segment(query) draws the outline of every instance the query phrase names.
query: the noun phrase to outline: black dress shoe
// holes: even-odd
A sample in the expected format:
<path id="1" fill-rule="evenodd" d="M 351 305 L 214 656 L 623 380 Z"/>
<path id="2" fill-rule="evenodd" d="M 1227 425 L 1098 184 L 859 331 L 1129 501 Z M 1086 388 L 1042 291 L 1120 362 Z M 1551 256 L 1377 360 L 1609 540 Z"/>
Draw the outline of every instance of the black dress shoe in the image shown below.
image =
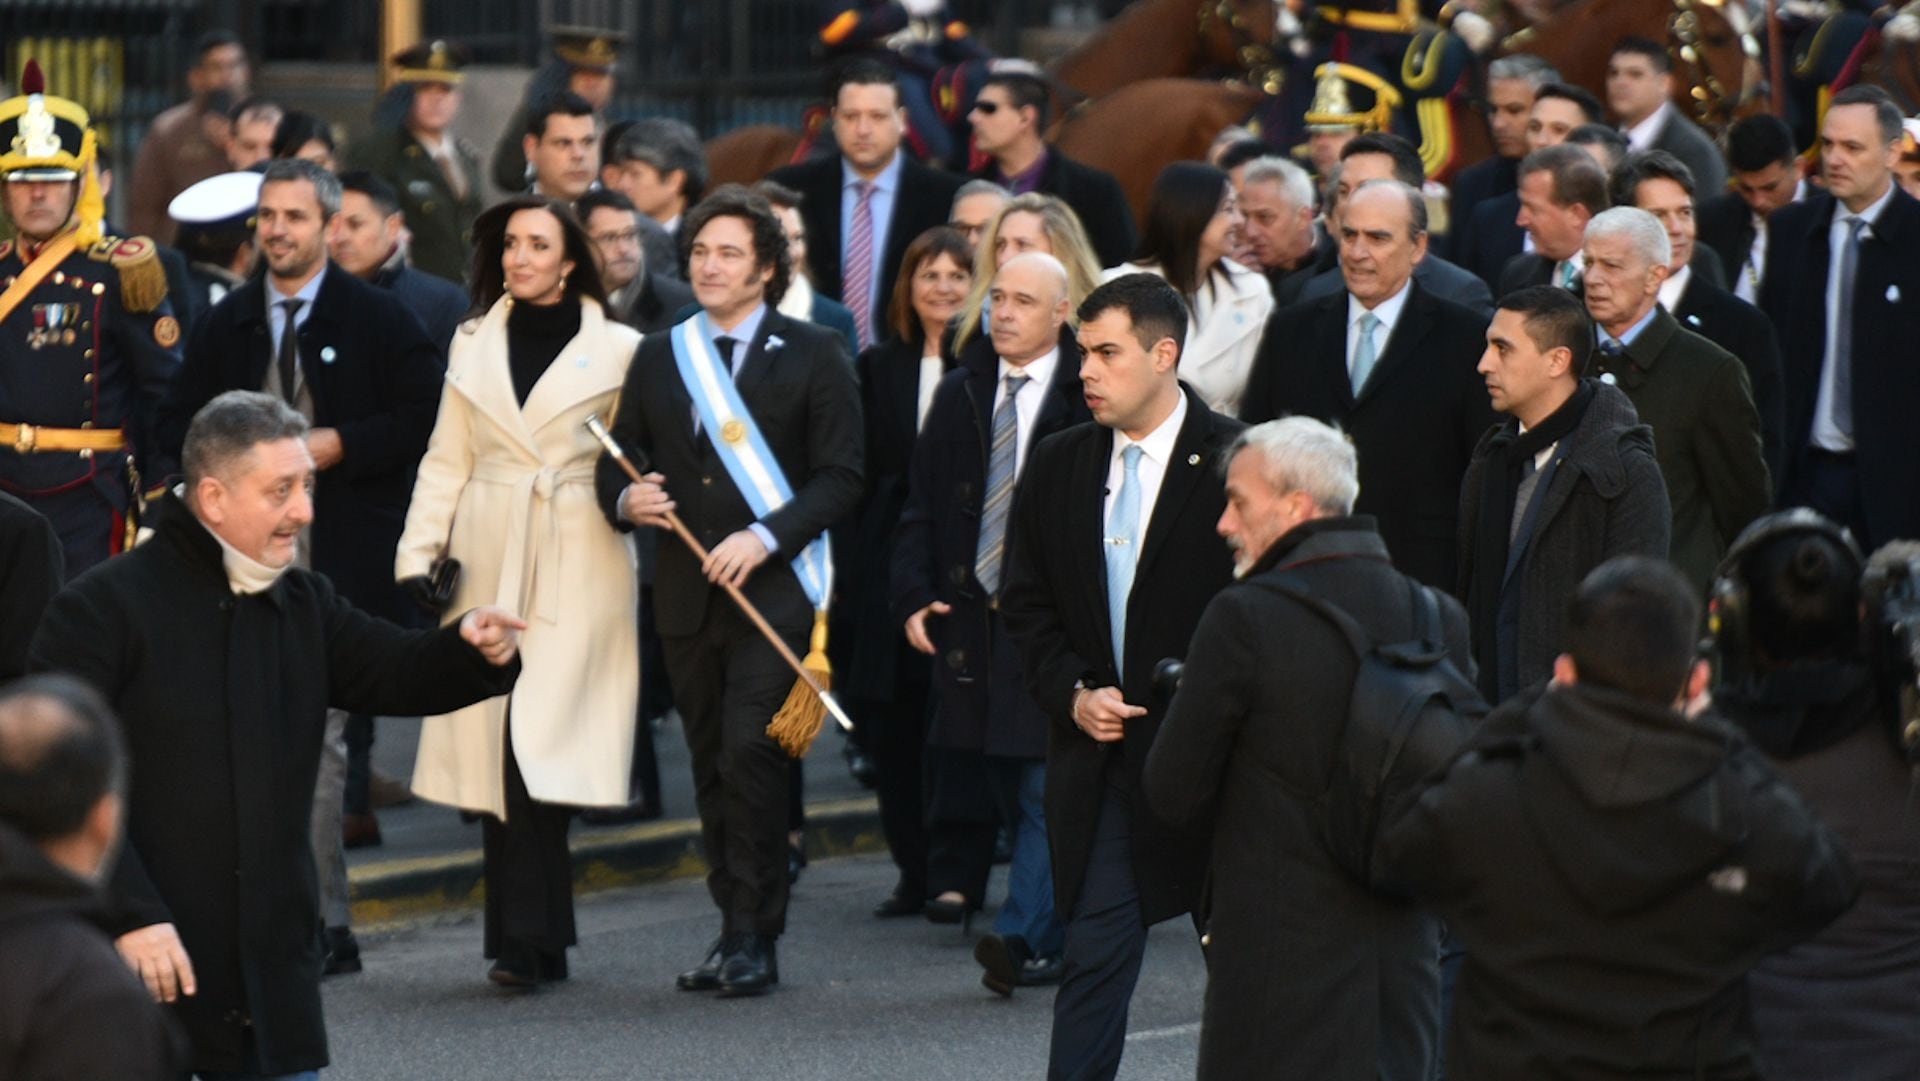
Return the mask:
<path id="1" fill-rule="evenodd" d="M 744 934 L 739 937 L 736 950 L 726 958 L 720 971 L 719 988 L 721 997 L 743 997 L 761 995 L 778 982 L 776 940 L 772 935 Z"/>
<path id="2" fill-rule="evenodd" d="M 678 975 L 676 981 L 678 988 L 687 991 L 707 991 L 720 989 L 722 968 L 727 958 L 734 951 L 736 935 L 724 934 L 711 945 L 703 963 Z"/>
<path id="3" fill-rule="evenodd" d="M 1015 935 L 1002 936 L 996 933 L 988 933 L 975 946 L 974 957 L 984 970 L 982 985 L 1002 997 L 1011 997 L 1015 987 L 1021 985 L 1021 975 L 1023 966 L 1031 956 L 1031 951 L 1022 937 Z"/>
<path id="4" fill-rule="evenodd" d="M 350 927 L 329 927 L 324 930 L 323 941 L 326 949 L 322 972 L 322 976 L 359 973 L 363 967 L 357 942 Z"/>
<path id="5" fill-rule="evenodd" d="M 529 991 L 538 987 L 541 981 L 537 975 L 512 967 L 504 960 L 498 960 L 488 970 L 488 979 L 496 985 L 512 990 Z"/>
<path id="6" fill-rule="evenodd" d="M 1064 963 L 1062 955 L 1055 954 L 1041 957 L 1031 957 L 1022 964 L 1018 986 L 1041 986 L 1057 984 L 1061 982 L 1064 972 Z"/>
<path id="7" fill-rule="evenodd" d="M 876 918 L 891 918 L 908 916 L 921 913 L 926 905 L 925 898 L 916 895 L 896 892 L 884 899 L 873 908 L 872 913 Z"/>
<path id="8" fill-rule="evenodd" d="M 950 901 L 935 897 L 924 902 L 923 910 L 928 922 L 947 925 L 960 924 L 964 935 L 970 931 L 971 918 L 978 907 L 968 901 Z"/>

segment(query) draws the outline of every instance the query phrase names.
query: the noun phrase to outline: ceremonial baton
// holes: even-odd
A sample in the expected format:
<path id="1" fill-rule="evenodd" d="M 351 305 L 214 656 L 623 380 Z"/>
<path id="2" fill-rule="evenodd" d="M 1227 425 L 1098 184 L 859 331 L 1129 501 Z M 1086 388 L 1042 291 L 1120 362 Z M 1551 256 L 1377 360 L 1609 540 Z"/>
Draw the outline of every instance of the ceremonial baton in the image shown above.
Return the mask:
<path id="1" fill-rule="evenodd" d="M 832 696 L 805 667 L 803 662 L 787 645 L 740 589 L 730 584 L 722 583 L 722 587 L 756 628 L 776 650 L 780 656 L 819 700 L 828 712 L 844 730 L 851 731 L 854 723 Z M 651 465 L 642 453 L 637 467 L 597 415 L 589 415 L 584 424 L 612 458 L 635 484 L 645 483 L 642 472 Z M 669 528 L 703 564 L 709 553 L 674 512 L 668 511 L 665 515 Z"/>

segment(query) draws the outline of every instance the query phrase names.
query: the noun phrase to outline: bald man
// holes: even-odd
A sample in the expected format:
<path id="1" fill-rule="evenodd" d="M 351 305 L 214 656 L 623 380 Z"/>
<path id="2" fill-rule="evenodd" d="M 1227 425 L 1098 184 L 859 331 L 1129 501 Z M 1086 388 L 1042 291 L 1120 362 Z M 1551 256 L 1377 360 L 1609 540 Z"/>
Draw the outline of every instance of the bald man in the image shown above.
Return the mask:
<path id="1" fill-rule="evenodd" d="M 913 647 L 934 656 L 934 711 L 927 742 L 930 767 L 928 913 L 935 921 L 956 922 L 983 904 L 997 823 L 1005 821 L 1015 836 L 1007 899 L 976 951 L 988 989 L 1010 996 L 1015 987 L 1058 981 L 1063 934 L 1055 913 L 1042 798 L 1047 721 L 1020 680 L 1018 656 L 997 608 L 1007 558 L 1006 527 L 1023 464 L 1034 445 L 1052 433 L 1090 419 L 1078 378 L 1079 354 L 1069 322 L 1068 278 L 1059 260 L 1045 253 L 1025 253 L 1007 261 L 992 281 L 990 336 L 973 340 L 936 389 L 915 454 L 892 569 L 893 609 Z"/>

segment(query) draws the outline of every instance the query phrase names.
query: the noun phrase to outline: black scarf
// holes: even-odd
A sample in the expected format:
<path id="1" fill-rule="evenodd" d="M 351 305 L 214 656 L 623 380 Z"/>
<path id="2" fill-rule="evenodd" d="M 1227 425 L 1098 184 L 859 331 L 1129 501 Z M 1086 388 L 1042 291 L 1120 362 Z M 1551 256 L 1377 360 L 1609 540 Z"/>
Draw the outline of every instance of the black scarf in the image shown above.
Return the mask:
<path id="1" fill-rule="evenodd" d="M 1496 634 L 1509 549 L 1509 535 L 1524 464 L 1541 450 L 1564 439 L 1578 426 L 1596 394 L 1594 382 L 1583 379 L 1572 397 L 1539 425 L 1511 437 L 1497 437 L 1489 444 L 1475 528 L 1470 598 L 1474 653 L 1481 667 L 1483 688 L 1498 686 L 1498 651 Z"/>
<path id="2" fill-rule="evenodd" d="M 1867 664 L 1857 660 L 1823 660 L 1806 662 L 1719 686 L 1714 693 L 1715 709 L 1740 725 L 1757 746 L 1774 759 L 1793 759 L 1841 741 L 1868 721 L 1887 712 Z"/>

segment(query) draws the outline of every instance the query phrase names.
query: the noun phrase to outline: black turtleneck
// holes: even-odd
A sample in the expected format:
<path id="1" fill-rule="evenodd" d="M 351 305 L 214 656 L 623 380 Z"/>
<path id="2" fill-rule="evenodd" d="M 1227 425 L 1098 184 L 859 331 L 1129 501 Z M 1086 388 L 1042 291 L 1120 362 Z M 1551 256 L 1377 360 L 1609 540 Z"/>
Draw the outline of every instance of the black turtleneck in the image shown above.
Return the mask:
<path id="1" fill-rule="evenodd" d="M 581 323 L 581 306 L 577 299 L 568 294 L 555 304 L 539 305 L 515 301 L 508 315 L 507 323 L 510 371 L 518 403 L 524 405 L 533 388 L 563 348 L 578 334 Z"/>

